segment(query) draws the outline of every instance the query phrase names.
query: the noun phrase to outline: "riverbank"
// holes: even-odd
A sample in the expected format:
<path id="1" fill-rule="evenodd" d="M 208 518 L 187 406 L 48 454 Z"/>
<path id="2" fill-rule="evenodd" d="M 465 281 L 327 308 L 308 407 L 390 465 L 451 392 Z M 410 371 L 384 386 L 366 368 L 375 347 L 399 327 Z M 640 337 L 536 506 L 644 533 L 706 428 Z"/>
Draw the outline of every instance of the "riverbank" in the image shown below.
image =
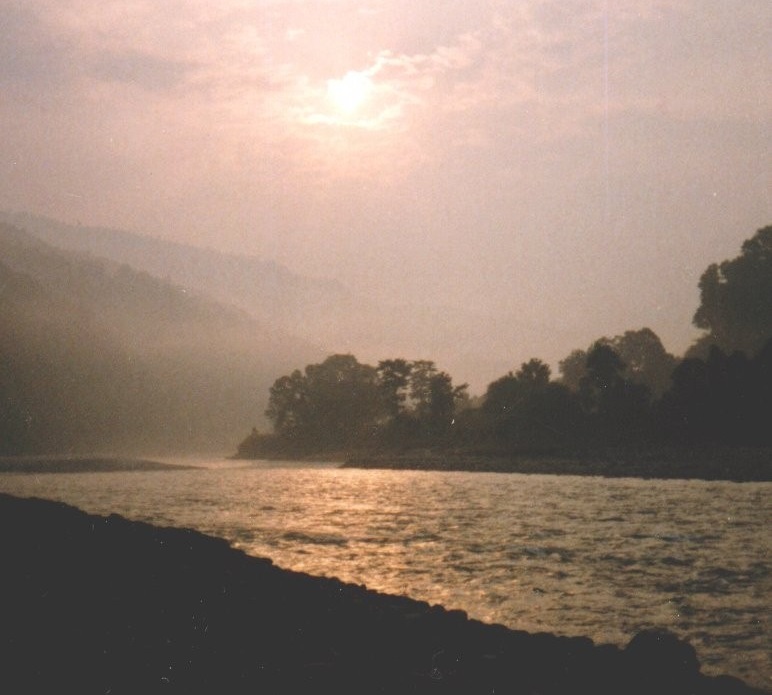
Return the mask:
<path id="1" fill-rule="evenodd" d="M 50 455 L 52 456 L 14 456 L 0 457 L 0 473 L 70 473 L 103 472 L 146 471 L 178 470 L 193 467 L 168 464 L 145 459 L 124 458 L 118 457 L 94 457 L 80 456 L 66 457 Z"/>
<path id="2" fill-rule="evenodd" d="M 0 648 L 4 662 L 0 684 L 6 692 L 157 693 L 441 693 L 632 693 L 721 695 L 761 693 L 732 678 L 702 676 L 694 650 L 668 633 L 642 632 L 624 648 L 594 644 L 589 639 L 525 633 L 468 619 L 465 614 L 405 598 L 375 593 L 363 587 L 278 569 L 265 559 L 249 557 L 220 540 L 190 530 L 159 528 L 113 516 L 93 516 L 59 503 L 0 496 L 0 547 L 4 568 L 0 576 Z"/>
<path id="3" fill-rule="evenodd" d="M 419 450 L 394 453 L 385 452 L 358 454 L 347 457 L 343 466 L 349 468 L 375 468 L 405 470 L 429 470 L 590 476 L 662 479 L 694 479 L 745 482 L 772 482 L 772 450 L 764 448 L 668 448 L 651 450 L 613 449 L 569 455 L 565 454 L 528 453 L 516 454 L 456 451 Z"/>

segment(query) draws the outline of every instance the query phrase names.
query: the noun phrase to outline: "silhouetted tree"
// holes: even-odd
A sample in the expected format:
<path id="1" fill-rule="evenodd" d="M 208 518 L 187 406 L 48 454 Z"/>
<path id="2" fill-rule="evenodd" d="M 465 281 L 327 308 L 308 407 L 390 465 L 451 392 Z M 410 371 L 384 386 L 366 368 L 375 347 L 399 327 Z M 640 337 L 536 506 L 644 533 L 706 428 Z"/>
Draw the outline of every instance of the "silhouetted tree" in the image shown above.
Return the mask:
<path id="1" fill-rule="evenodd" d="M 537 359 L 532 359 L 528 362 L 523 363 L 516 375 L 511 372 L 488 385 L 483 407 L 484 411 L 493 416 L 500 419 L 510 417 L 516 414 L 520 414 L 529 407 L 528 401 L 536 394 L 546 389 L 550 382 L 551 371 L 548 365 Z"/>
<path id="2" fill-rule="evenodd" d="M 522 364 L 516 375 L 517 379 L 524 387 L 536 390 L 545 388 L 550 381 L 551 371 L 549 366 L 538 358 L 533 358 L 527 362 Z"/>
<path id="3" fill-rule="evenodd" d="M 310 415 L 306 379 L 299 370 L 295 370 L 288 376 L 283 376 L 276 380 L 269 390 L 269 402 L 265 414 L 270 419 L 277 434 L 287 437 L 295 437 L 307 427 Z"/>
<path id="4" fill-rule="evenodd" d="M 388 413 L 393 418 L 398 418 L 404 411 L 407 398 L 411 375 L 413 367 L 411 363 L 404 359 L 399 358 L 380 361 L 376 369 L 380 388 L 385 401 Z"/>
<path id="5" fill-rule="evenodd" d="M 411 405 L 411 409 L 417 418 L 422 419 L 429 415 L 431 407 L 432 391 L 431 380 L 438 372 L 437 368 L 434 362 L 429 360 L 416 360 L 411 363 L 410 387 L 409 392 Z"/>
<path id="6" fill-rule="evenodd" d="M 690 350 L 689 356 L 706 357 L 708 346 L 715 345 L 727 354 L 739 350 L 748 355 L 756 355 L 772 335 L 772 226 L 767 226 L 743 243 L 740 255 L 734 259 L 711 265 L 706 269 L 699 281 L 700 305 L 693 318 L 694 324 L 708 333 Z"/>
<path id="7" fill-rule="evenodd" d="M 610 344 L 626 365 L 624 374 L 625 378 L 645 386 L 655 395 L 659 395 L 665 392 L 670 385 L 671 377 L 673 371 L 678 362 L 676 357 L 667 352 L 657 334 L 649 328 L 644 328 L 637 330 L 631 330 L 610 340 Z"/>
<path id="8" fill-rule="evenodd" d="M 587 350 L 575 349 L 565 358 L 559 362 L 560 381 L 574 392 L 578 392 L 581 380 L 586 374 L 586 370 Z"/>
<path id="9" fill-rule="evenodd" d="M 491 425 L 494 436 L 510 446 L 550 448 L 567 443 L 573 436 L 578 420 L 578 405 L 567 386 L 550 381 L 550 367 L 540 360 L 533 359 L 523 364 L 516 374 L 510 373 L 491 383 L 488 387 L 482 408 Z"/>
<path id="10" fill-rule="evenodd" d="M 432 375 L 429 381 L 430 402 L 427 417 L 428 424 L 431 432 L 436 435 L 444 434 L 453 422 L 456 411 L 458 405 L 466 400 L 467 383 L 457 386 L 453 385 L 451 376 L 442 371 Z"/>
<path id="11" fill-rule="evenodd" d="M 457 407 L 467 399 L 467 384 L 453 386 L 451 375 L 437 369 L 433 361 L 419 360 L 412 363 L 410 379 L 410 398 L 412 406 L 412 413 L 423 436 L 437 437 L 445 434 L 453 420 Z"/>
<path id="12" fill-rule="evenodd" d="M 621 388 L 624 381 L 623 373 L 626 365 L 615 350 L 609 345 L 599 341 L 588 352 L 585 365 L 587 371 L 580 381 L 580 394 L 584 408 L 591 413 L 596 413 L 606 411 L 617 393 Z"/>
<path id="13" fill-rule="evenodd" d="M 669 388 L 671 373 L 679 361 L 665 350 L 659 337 L 649 327 L 636 330 L 631 330 L 612 338 L 604 337 L 593 343 L 607 345 L 615 351 L 625 365 L 623 376 L 633 382 L 644 385 L 655 395 L 661 395 Z M 575 391 L 579 390 L 581 380 L 587 374 L 587 358 L 590 348 L 586 350 L 575 350 L 559 363 L 562 383 Z"/>
<path id="14" fill-rule="evenodd" d="M 598 342 L 590 350 L 587 357 L 586 368 L 587 372 L 580 382 L 579 396 L 583 407 L 593 426 L 595 436 L 599 438 L 601 443 L 613 443 L 630 439 L 631 435 L 640 435 L 646 426 L 650 393 L 646 387 L 624 377 L 626 365 L 614 349 L 608 344 Z"/>
<path id="15" fill-rule="evenodd" d="M 740 351 L 728 355 L 715 346 L 711 346 L 706 360 L 693 357 L 684 359 L 674 372 L 672 387 L 661 400 L 658 410 L 661 426 L 670 438 L 683 442 L 696 443 L 702 442 L 738 445 L 768 445 L 772 442 L 772 341 L 771 339 L 754 359 L 749 359 Z"/>
<path id="16" fill-rule="evenodd" d="M 368 433 L 372 434 L 377 423 L 383 412 L 383 402 L 379 388 L 376 370 L 368 365 L 361 364 L 351 355 L 332 355 L 320 364 L 307 365 L 304 375 L 298 369 L 290 375 L 279 378 L 270 389 L 269 404 L 266 414 L 273 423 L 275 432 L 280 436 L 320 448 L 347 446 L 365 440 Z"/>
<path id="17" fill-rule="evenodd" d="M 515 412 L 521 399 L 521 386 L 517 377 L 511 371 L 506 375 L 501 377 L 488 385 L 482 407 L 483 411 L 496 419 L 501 420 L 510 416 Z"/>

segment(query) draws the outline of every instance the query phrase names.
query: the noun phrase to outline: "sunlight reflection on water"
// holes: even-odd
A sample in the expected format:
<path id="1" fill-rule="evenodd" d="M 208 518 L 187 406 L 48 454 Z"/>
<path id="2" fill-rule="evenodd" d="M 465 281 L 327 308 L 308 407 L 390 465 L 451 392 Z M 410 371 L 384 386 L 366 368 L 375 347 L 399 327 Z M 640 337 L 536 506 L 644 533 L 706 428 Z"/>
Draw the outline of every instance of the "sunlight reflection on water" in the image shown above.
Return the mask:
<path id="1" fill-rule="evenodd" d="M 370 588 L 466 609 L 471 616 L 525 630 L 589 636 L 597 641 L 624 644 L 636 631 L 649 626 L 666 626 L 694 643 L 706 673 L 727 672 L 768 687 L 772 673 L 770 658 L 770 498 L 772 484 L 687 481 L 654 481 L 505 474 L 345 470 L 331 464 L 199 461 L 199 470 L 153 472 L 26 475 L 0 475 L 0 490 L 15 494 L 64 500 L 93 513 L 116 513 L 152 523 L 191 527 L 226 538 L 247 552 L 270 557 L 280 566 L 362 583 Z"/>

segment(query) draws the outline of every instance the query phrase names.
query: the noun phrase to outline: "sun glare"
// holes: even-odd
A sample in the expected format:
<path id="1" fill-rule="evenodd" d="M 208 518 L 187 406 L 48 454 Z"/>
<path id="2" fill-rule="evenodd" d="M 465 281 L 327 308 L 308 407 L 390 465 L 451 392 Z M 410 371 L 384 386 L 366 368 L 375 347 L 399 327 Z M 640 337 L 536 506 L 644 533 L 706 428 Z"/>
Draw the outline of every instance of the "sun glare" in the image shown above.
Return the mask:
<path id="1" fill-rule="evenodd" d="M 340 79 L 332 79 L 327 82 L 327 96 L 339 111 L 347 115 L 353 114 L 365 101 L 372 90 L 372 82 L 366 74 L 361 72 L 350 71 Z"/>

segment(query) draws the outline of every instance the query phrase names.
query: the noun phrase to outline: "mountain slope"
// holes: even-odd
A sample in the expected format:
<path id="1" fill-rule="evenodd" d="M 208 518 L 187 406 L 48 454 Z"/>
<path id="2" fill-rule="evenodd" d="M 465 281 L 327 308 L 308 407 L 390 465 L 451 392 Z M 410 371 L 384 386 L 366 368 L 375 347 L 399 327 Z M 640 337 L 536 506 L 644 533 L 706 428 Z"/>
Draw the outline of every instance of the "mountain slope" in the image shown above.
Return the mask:
<path id="1" fill-rule="evenodd" d="M 537 322 L 531 325 L 526 317 L 488 316 L 468 308 L 431 306 L 419 303 L 394 305 L 370 299 L 364 291 L 353 291 L 334 281 L 302 277 L 279 265 L 253 257 L 230 254 L 179 244 L 119 230 L 72 226 L 38 216 L 0 212 L 0 218 L 20 226 L 50 244 L 127 264 L 192 291 L 200 292 L 243 310 L 259 321 L 309 342 L 323 346 L 326 353 L 352 353 L 367 363 L 391 357 L 433 359 L 460 381 L 474 381 L 478 389 L 514 366 L 511 355 L 554 329 Z M 499 335 L 495 342 L 481 343 L 480 335 Z"/>
<path id="2" fill-rule="evenodd" d="M 121 230 L 67 225 L 47 218 L 21 213 L 0 212 L 0 220 L 24 229 L 45 242 L 59 248 L 77 251 L 131 266 L 185 288 L 197 291 L 221 302 L 241 308 L 256 317 L 286 326 L 298 328 L 297 321 L 305 317 L 313 307 L 321 308 L 345 300 L 348 294 L 344 287 L 334 281 L 313 279 L 302 277 L 275 263 L 250 256 L 220 253 L 214 250 L 176 243 Z"/>
<path id="3" fill-rule="evenodd" d="M 54 248 L 16 228 L 0 223 L 0 418 L 0 449 L 18 451 L 119 449 L 123 451 L 230 451 L 252 424 L 260 423 L 270 383 L 290 368 L 318 358 L 318 350 L 254 320 L 243 311 L 216 302 L 124 265 Z"/>

